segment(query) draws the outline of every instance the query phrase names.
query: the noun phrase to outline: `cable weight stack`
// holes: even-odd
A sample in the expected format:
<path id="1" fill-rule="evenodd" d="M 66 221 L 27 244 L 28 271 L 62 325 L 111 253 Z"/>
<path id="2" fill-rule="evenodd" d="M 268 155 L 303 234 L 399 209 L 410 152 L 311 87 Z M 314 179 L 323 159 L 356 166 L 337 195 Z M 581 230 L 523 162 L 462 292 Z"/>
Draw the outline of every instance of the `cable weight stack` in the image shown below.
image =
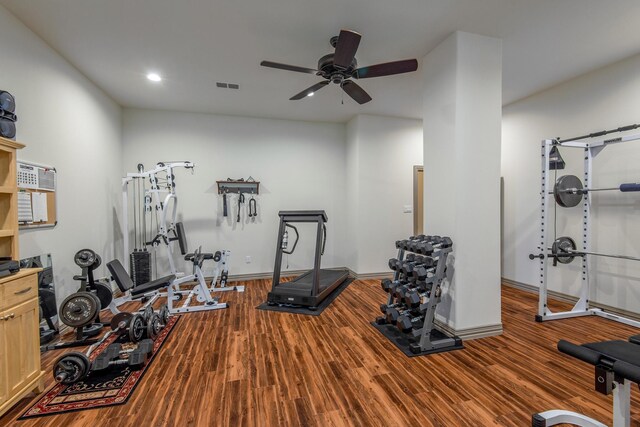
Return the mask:
<path id="1" fill-rule="evenodd" d="M 145 250 L 136 250 L 130 254 L 130 267 L 131 277 L 135 286 L 151 281 L 151 253 Z"/>

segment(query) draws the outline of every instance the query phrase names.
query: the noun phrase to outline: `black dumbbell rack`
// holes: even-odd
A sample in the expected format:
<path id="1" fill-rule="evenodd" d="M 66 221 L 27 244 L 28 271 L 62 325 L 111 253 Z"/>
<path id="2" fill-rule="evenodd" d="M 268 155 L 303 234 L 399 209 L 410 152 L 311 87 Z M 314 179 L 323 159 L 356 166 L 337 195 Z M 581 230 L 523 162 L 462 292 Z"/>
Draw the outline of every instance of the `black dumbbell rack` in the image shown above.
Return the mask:
<path id="1" fill-rule="evenodd" d="M 372 324 L 403 351 L 407 356 L 422 355 L 449 351 L 464 348 L 460 337 L 449 335 L 435 325 L 435 313 L 442 296 L 442 285 L 446 278 L 447 258 L 452 251 L 453 243 L 448 237 L 418 235 L 396 242 L 397 257 L 389 261 L 390 268 L 394 271 L 392 280 L 386 279 L 382 281 L 383 289 L 388 293 L 387 302 L 380 307 L 384 315 L 377 318 Z"/>

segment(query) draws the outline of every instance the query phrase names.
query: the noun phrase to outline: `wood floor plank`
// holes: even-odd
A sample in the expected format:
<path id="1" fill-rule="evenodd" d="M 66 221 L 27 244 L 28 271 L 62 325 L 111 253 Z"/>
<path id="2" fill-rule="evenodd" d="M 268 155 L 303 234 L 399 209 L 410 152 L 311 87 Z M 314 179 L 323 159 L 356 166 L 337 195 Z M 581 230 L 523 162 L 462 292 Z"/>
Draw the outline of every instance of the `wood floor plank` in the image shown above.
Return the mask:
<path id="1" fill-rule="evenodd" d="M 465 350 L 409 359 L 369 324 L 379 313 L 378 306 L 386 300 L 377 280 L 356 280 L 319 317 L 255 310 L 266 297 L 270 283 L 266 280 L 247 280 L 245 293 L 227 292 L 219 296 L 230 305 L 228 309 L 184 315 L 127 404 L 105 408 L 20 421 L 15 420 L 32 402 L 33 397 L 24 399 L 0 419 L 0 424 L 30 427 L 109 425 L 140 427 L 151 426 L 368 426 L 527 426 L 532 413 L 549 409 L 565 409 L 583 412 L 606 423 L 611 424 L 611 399 L 593 391 L 593 367 L 558 352 L 555 345 L 560 338 L 579 343 L 610 339 L 624 339 L 639 332 L 631 327 L 593 316 L 539 324 L 533 321 L 537 305 L 537 295 L 504 286 L 502 290 L 503 336 L 465 342 Z M 635 385 L 632 390 L 632 426 L 640 426 L 640 397 Z M 63 350 L 43 355 L 43 368 L 50 372 L 52 363 Z M 550 301 L 553 310 L 568 309 L 565 303 Z M 54 382 L 48 374 L 47 387 Z"/>

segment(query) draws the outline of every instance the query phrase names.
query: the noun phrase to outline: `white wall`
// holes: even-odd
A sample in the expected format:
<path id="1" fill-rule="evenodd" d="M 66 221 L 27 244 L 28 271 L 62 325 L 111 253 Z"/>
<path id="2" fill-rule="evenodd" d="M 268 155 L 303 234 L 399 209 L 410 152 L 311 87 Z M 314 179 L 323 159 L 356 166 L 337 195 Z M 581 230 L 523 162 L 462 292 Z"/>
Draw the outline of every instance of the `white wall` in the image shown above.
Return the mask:
<path id="1" fill-rule="evenodd" d="M 27 257 L 47 253 L 52 254 L 59 300 L 77 289 L 78 283 L 72 280 L 72 276 L 81 272 L 72 260 L 76 251 L 83 248 L 92 248 L 107 259 L 114 256 L 114 242 L 119 239 L 114 222 L 114 207 L 119 205 L 117 177 L 121 169 L 121 108 L 41 40 L 4 8 L 0 5 L 0 32 L 2 59 L 0 75 L 0 87 L 15 95 L 18 116 L 17 139 L 28 147 L 18 152 L 18 160 L 28 161 L 55 166 L 58 171 L 57 194 L 58 212 L 58 225 L 52 229 L 30 230 L 20 232 L 20 257 Z M 104 264 L 98 272 L 101 276 L 105 272 Z"/>
<path id="2" fill-rule="evenodd" d="M 195 174 L 178 169 L 176 191 L 179 200 L 178 211 L 184 223 L 190 249 L 194 249 L 201 245 L 206 250 L 228 249 L 232 251 L 230 275 L 273 272 L 280 209 L 281 210 L 303 210 L 324 209 L 328 216 L 328 233 L 326 250 L 322 260 L 323 267 L 345 267 L 345 235 L 346 231 L 345 184 L 346 161 L 344 124 L 319 123 L 251 118 L 203 114 L 179 113 L 126 109 L 124 115 L 124 164 L 121 174 L 135 171 L 137 163 L 142 163 L 150 170 L 158 161 L 177 160 L 190 160 L 196 163 Z M 236 223 L 237 199 L 235 195 L 229 200 L 229 217 L 222 217 L 222 196 L 218 195 L 215 181 L 249 176 L 260 181 L 260 194 L 257 199 L 259 217 L 254 221 L 246 217 L 247 204 L 242 206 L 242 221 Z M 289 270 L 312 268 L 315 233 L 309 226 L 300 225 L 301 239 L 295 253 L 289 257 Z M 157 259 L 161 271 L 164 252 Z M 245 256 L 252 256 L 251 264 L 245 263 Z"/>
<path id="3" fill-rule="evenodd" d="M 501 40 L 456 31 L 425 57 L 423 63 L 424 112 L 423 119 L 424 124 L 425 229 L 428 233 L 450 236 L 454 243 L 452 260 L 456 262 L 449 270 L 450 282 L 438 311 L 457 332 L 479 328 L 485 329 L 486 333 L 499 333 L 501 329 L 500 282 L 499 262 L 500 258 L 500 144 L 502 65 Z"/>
<path id="4" fill-rule="evenodd" d="M 347 245 L 352 250 L 349 267 L 360 274 L 388 272 L 388 259 L 396 256 L 395 241 L 405 238 L 413 234 L 413 213 L 403 213 L 403 207 L 413 205 L 413 166 L 422 164 L 422 121 L 417 120 L 367 115 L 359 115 L 347 124 L 347 174 L 348 178 L 347 203 L 349 218 L 350 242 L 355 241 L 355 245 Z"/>
<path id="5" fill-rule="evenodd" d="M 412 234 L 412 214 L 402 214 L 403 205 L 412 205 L 413 189 L 412 167 L 422 161 L 422 136 L 421 121 L 365 115 L 356 117 L 346 125 L 198 114 L 126 109 L 124 115 L 124 174 L 142 162 L 148 170 L 159 160 L 193 160 L 196 164 L 195 174 L 178 170 L 176 191 L 179 199 L 179 212 L 182 216 L 191 248 L 228 249 L 232 251 L 231 275 L 273 272 L 279 210 L 302 209 L 325 209 L 329 217 L 327 248 L 322 262 L 325 267 L 348 267 L 361 274 L 387 272 L 387 259 L 395 255 L 394 241 Z M 222 218 L 222 198 L 216 194 L 215 180 L 250 176 L 261 181 L 261 194 L 258 198 L 259 218 L 254 222 L 244 216 L 239 224 L 235 221 L 237 205 L 235 195 L 230 201 L 228 218 Z M 310 229 L 302 237 L 296 253 L 289 257 L 289 270 L 311 268 L 315 236 Z M 253 262 L 245 264 L 245 256 L 251 256 Z"/>
<path id="6" fill-rule="evenodd" d="M 505 107 L 503 113 L 502 170 L 504 178 L 504 226 L 503 277 L 530 285 L 538 285 L 538 264 L 529 260 L 528 254 L 536 251 L 537 238 L 539 227 L 540 155 L 540 140 L 553 137 L 569 137 L 640 122 L 640 55 L 595 71 Z M 593 193 L 592 198 L 594 208 L 592 249 L 601 252 L 640 256 L 640 229 L 639 225 L 640 199 L 638 193 Z M 590 296 L 593 301 L 640 313 L 640 265 L 636 262 L 593 257 L 592 277 L 595 288 Z M 616 186 L 623 182 L 639 182 L 638 166 L 640 159 L 640 142 L 632 142 L 606 148 L 595 160 L 593 166 L 594 187 Z M 548 288 L 576 296 L 579 288 L 579 261 L 550 269 Z M 557 236 L 567 235 L 580 242 L 581 207 L 568 209 L 557 207 Z M 582 176 L 582 159 L 580 154 L 565 148 L 561 153 L 568 163 L 567 169 L 558 171 L 558 175 L 575 174 Z"/>

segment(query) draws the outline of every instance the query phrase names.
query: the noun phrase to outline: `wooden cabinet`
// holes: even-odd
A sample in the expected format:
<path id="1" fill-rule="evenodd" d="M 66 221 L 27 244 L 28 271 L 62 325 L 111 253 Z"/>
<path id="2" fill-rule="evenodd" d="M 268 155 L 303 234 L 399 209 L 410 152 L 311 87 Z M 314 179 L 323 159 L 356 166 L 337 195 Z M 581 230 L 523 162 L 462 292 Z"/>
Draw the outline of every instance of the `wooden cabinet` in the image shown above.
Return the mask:
<path id="1" fill-rule="evenodd" d="M 6 412 L 20 399 L 31 392 L 39 393 L 44 389 L 43 378 L 45 373 L 41 370 L 39 340 L 39 308 L 37 290 L 37 274 L 41 269 L 23 269 L 11 276 L 0 278 L 0 415 Z"/>
<path id="2" fill-rule="evenodd" d="M 0 137 L 0 257 L 4 256 L 8 256 L 15 260 L 19 259 L 18 242 L 18 223 L 16 159 L 16 150 L 24 147 L 24 145 L 17 142 Z"/>

